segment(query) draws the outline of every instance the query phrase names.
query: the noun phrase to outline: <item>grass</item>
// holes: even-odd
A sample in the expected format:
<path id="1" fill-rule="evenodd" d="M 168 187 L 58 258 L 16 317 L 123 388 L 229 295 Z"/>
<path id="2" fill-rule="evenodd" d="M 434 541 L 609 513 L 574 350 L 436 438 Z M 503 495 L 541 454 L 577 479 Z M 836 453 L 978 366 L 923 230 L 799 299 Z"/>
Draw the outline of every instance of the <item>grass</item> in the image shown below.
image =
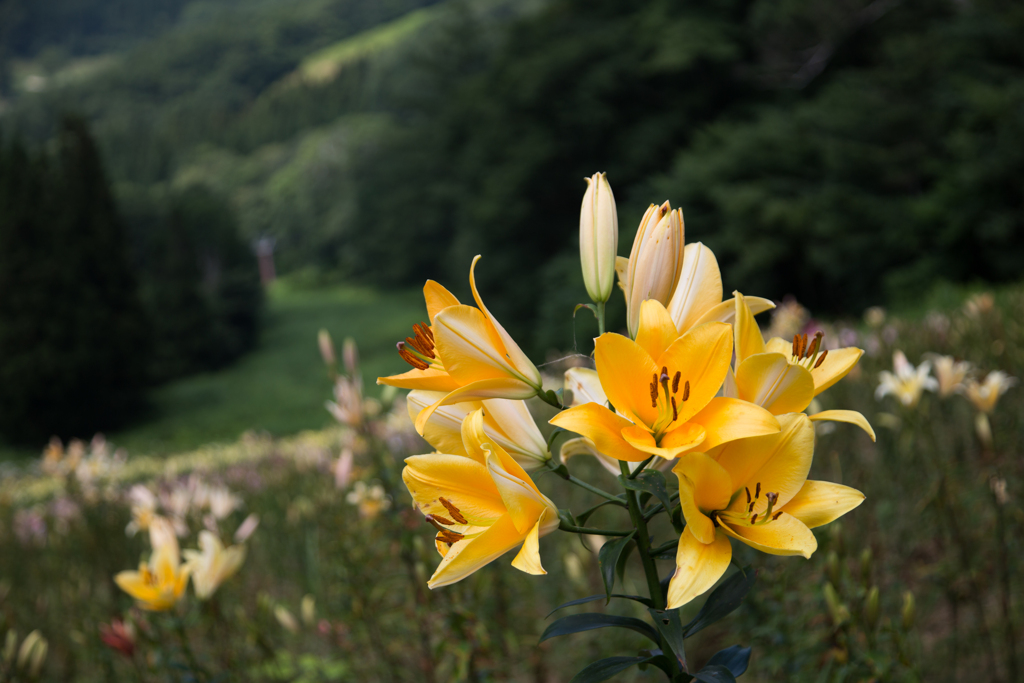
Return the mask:
<path id="1" fill-rule="evenodd" d="M 403 371 L 404 366 L 393 347 L 425 314 L 420 293 L 414 290 L 386 293 L 344 285 L 316 289 L 299 287 L 281 279 L 269 289 L 264 328 L 257 348 L 231 366 L 220 371 L 188 377 L 157 388 L 151 395 L 152 409 L 148 419 L 132 427 L 106 435 L 111 442 L 134 455 L 161 455 L 193 449 L 211 442 L 233 441 L 246 430 L 259 430 L 281 437 L 309 429 L 319 429 L 333 424 L 323 404 L 331 395 L 331 386 L 317 348 L 317 330 L 327 328 L 339 348 L 345 336 L 352 336 L 359 345 L 367 395 L 377 395 L 376 376 Z M 2 449 L 0 457 L 37 456 L 40 449 Z"/>

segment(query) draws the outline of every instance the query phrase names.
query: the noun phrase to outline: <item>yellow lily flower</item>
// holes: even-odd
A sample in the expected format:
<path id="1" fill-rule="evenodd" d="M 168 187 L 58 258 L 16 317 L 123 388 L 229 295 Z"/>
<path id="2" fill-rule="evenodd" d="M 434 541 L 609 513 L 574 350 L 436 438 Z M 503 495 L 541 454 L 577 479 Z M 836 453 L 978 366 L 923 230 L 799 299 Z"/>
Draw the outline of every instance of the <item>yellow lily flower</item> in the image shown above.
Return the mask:
<path id="1" fill-rule="evenodd" d="M 680 481 L 680 501 L 686 524 L 678 546 L 675 572 L 669 584 L 668 607 L 672 609 L 686 604 L 712 587 L 728 568 L 732 554 L 730 537 L 763 552 L 776 555 L 800 555 L 808 559 L 818 545 L 810 529 L 829 523 L 860 504 L 865 496 L 855 489 L 827 482 L 807 480 L 814 449 L 814 428 L 808 417 L 798 412 L 780 416 L 781 431 L 774 434 L 735 441 L 707 453 L 690 453 L 683 456 L 673 469 Z"/>
<path id="2" fill-rule="evenodd" d="M 540 373 L 482 302 L 475 283 L 475 266 L 481 257 L 477 254 L 471 265 L 470 284 L 477 308 L 460 304 L 457 298 L 436 282 L 428 281 L 423 289 L 431 325 L 421 324 L 414 326 L 415 338 L 409 337 L 399 344 L 399 355 L 415 368 L 400 375 L 378 378 L 377 383 L 403 388 L 445 392 L 444 397 L 420 412 L 414 425 L 421 435 L 429 417 L 438 407 L 467 401 L 494 398 L 525 399 L 536 395 L 542 385 Z"/>
<path id="3" fill-rule="evenodd" d="M 191 566 L 181 566 L 179 548 L 174 530 L 166 519 L 158 517 L 153 520 L 149 529 L 153 550 L 148 564 L 140 563 L 138 571 L 121 571 L 114 578 L 117 585 L 136 600 L 141 608 L 151 611 L 165 611 L 173 608 L 183 596 L 189 579 Z"/>
<path id="4" fill-rule="evenodd" d="M 700 447 L 708 449 L 731 440 L 778 432 L 778 421 L 766 409 L 736 398 L 716 397 L 729 369 L 733 343 L 730 324 L 708 322 L 680 337 L 665 307 L 656 300 L 643 302 L 636 341 L 614 333 L 604 334 L 595 341 L 596 370 L 603 390 L 616 412 L 598 403 L 587 403 L 569 408 L 551 419 L 550 423 L 589 438 L 600 452 L 619 460 L 633 462 L 643 461 L 653 454 L 668 459 Z"/>
<path id="5" fill-rule="evenodd" d="M 863 350 L 855 348 L 822 350 L 823 333 L 819 333 L 809 342 L 806 335 L 794 337 L 792 344 L 776 337 L 765 343 L 746 298 L 740 292 L 734 292 L 735 318 L 734 325 L 735 371 L 727 381 L 725 394 L 760 405 L 775 415 L 806 411 L 814 398 L 848 374 L 863 354 Z M 850 423 L 862 427 L 874 441 L 876 434 L 862 413 L 849 410 L 828 410 L 809 416 L 812 421 L 837 421 Z"/>
<path id="6" fill-rule="evenodd" d="M 187 561 L 186 565 L 190 570 L 196 595 L 199 600 L 205 600 L 212 596 L 223 582 L 235 574 L 244 562 L 246 555 L 245 545 L 235 545 L 225 548 L 217 536 L 208 530 L 202 530 L 199 535 L 200 551 L 186 549 L 183 553 Z"/>
<path id="7" fill-rule="evenodd" d="M 417 507 L 438 531 L 435 543 L 443 559 L 427 584 L 433 589 L 457 582 L 516 547 L 523 545 L 511 565 L 529 574 L 546 574 L 539 556 L 539 539 L 559 526 L 557 509 L 551 501 L 539 491 L 530 477 L 508 453 L 487 436 L 484 430 L 484 409 L 478 409 L 467 416 L 462 427 L 465 455 L 439 453 L 407 457 L 403 479 Z"/>
<path id="8" fill-rule="evenodd" d="M 588 368 L 576 367 L 565 371 L 564 390 L 564 402 L 569 408 L 591 403 L 607 406 L 608 400 L 600 383 L 600 379 L 596 371 Z M 564 441 L 560 449 L 560 456 L 563 463 L 578 455 L 589 455 L 595 458 L 601 466 L 616 477 L 621 473 L 619 461 L 613 457 L 602 453 L 588 437 L 578 437 Z M 630 463 L 635 466 L 639 463 Z"/>
<path id="9" fill-rule="evenodd" d="M 940 397 L 946 397 L 964 390 L 964 383 L 970 376 L 973 370 L 972 364 L 967 361 L 957 361 L 952 355 L 926 354 L 933 364 L 935 374 L 938 384 L 938 393 Z"/>
<path id="10" fill-rule="evenodd" d="M 685 245 L 679 279 L 666 307 L 680 335 L 706 322 L 721 322 L 732 323 L 736 313 L 735 299 L 723 300 L 723 288 L 720 270 L 716 258 L 711 250 L 700 242 Z M 770 300 L 758 297 L 746 297 L 746 303 L 754 315 L 776 307 Z"/>
<path id="11" fill-rule="evenodd" d="M 460 455 L 467 455 L 462 437 L 462 424 L 468 415 L 482 408 L 484 417 L 483 424 L 486 437 L 505 450 L 527 471 L 537 470 L 550 460 L 551 456 L 544 438 L 524 402 L 505 399 L 488 399 L 480 401 L 469 401 L 437 408 L 428 419 L 423 432 L 424 439 L 439 452 Z M 407 405 L 411 419 L 415 421 L 421 411 L 443 398 L 442 393 L 413 390 L 407 397 Z"/>

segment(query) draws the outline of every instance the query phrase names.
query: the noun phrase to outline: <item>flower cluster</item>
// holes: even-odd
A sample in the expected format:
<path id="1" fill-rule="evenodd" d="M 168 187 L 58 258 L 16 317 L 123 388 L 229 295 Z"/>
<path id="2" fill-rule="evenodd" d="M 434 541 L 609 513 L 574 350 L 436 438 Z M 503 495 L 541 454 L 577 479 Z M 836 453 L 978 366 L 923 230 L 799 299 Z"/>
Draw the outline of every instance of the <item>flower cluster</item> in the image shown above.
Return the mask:
<path id="1" fill-rule="evenodd" d="M 424 285 L 427 316 L 398 347 L 399 354 L 412 368 L 403 374 L 378 378 L 378 383 L 412 390 L 407 402 L 417 430 L 437 451 L 407 459 L 403 477 L 416 505 L 436 531 L 435 540 L 442 561 L 428 584 L 433 588 L 457 581 L 508 551 L 521 547 L 512 565 L 528 573 L 543 574 L 537 539 L 559 527 L 578 533 L 591 531 L 575 526 L 536 485 L 530 474 L 551 471 L 629 510 L 638 544 L 647 543 L 646 520 L 659 512 L 676 513 L 681 528 L 667 601 L 652 587 L 652 604 L 671 609 L 685 604 L 714 586 L 731 562 L 731 538 L 770 554 L 810 556 L 817 544 L 811 529 L 828 523 L 860 504 L 864 495 L 845 486 L 807 479 L 814 451 L 814 421 L 847 421 L 874 435 L 865 417 L 853 411 L 835 410 L 806 414 L 814 399 L 850 372 L 863 353 L 859 348 L 826 348 L 822 333 L 765 340 L 753 316 L 774 307 L 770 300 L 735 293 L 725 300 L 720 270 L 713 252 L 700 242 L 685 244 L 683 213 L 666 203 L 650 206 L 641 220 L 629 258 L 617 255 L 618 221 L 613 194 L 604 173 L 591 176 L 581 209 L 580 240 L 583 276 L 601 332 L 594 342 L 593 368 L 570 368 L 560 392 L 543 391 L 537 368 L 484 305 L 475 282 L 476 256 L 470 269 L 470 287 L 477 307 L 467 306 L 435 281 Z M 635 493 L 611 495 L 571 476 L 563 464 L 552 461 L 549 446 L 524 402 L 534 396 L 560 409 L 549 423 L 576 436 L 564 442 L 560 452 L 563 463 L 575 454 L 590 453 L 626 484 L 643 473 L 675 472 L 679 488 L 660 507 L 641 510 Z M 626 304 L 625 334 L 605 331 L 605 308 L 616 271 Z M 657 586 L 656 568 L 645 560 L 649 585 Z"/>

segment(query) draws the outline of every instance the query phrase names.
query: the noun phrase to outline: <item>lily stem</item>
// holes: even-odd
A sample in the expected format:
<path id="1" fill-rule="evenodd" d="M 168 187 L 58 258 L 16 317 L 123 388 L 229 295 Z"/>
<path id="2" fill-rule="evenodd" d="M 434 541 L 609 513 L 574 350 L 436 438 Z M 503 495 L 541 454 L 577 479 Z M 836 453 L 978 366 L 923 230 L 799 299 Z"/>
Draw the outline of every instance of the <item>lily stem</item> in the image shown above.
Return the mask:
<path id="1" fill-rule="evenodd" d="M 626 536 L 633 532 L 629 531 L 623 531 L 584 527 L 581 527 L 569 524 L 563 521 L 559 526 L 560 530 L 581 534 L 588 534 L 608 536 Z"/>
<path id="2" fill-rule="evenodd" d="M 651 553 L 650 535 L 635 491 L 628 489 L 625 492 L 628 508 L 633 525 L 636 530 L 636 540 L 638 551 L 644 571 L 653 608 L 661 611 L 666 609 L 665 595 L 662 590 L 656 562 Z M 626 462 L 620 460 L 620 468 L 624 478 L 630 475 L 629 467 Z M 672 664 L 673 673 L 678 671 L 679 660 L 671 655 L 668 659 Z M 672 652 L 663 636 L 661 642 L 661 648 L 663 652 Z M 675 653 L 680 658 L 684 657 L 683 653 Z"/>
<path id="3" fill-rule="evenodd" d="M 592 485 L 571 475 L 563 463 L 555 467 L 551 467 L 546 471 L 550 471 L 571 483 L 604 498 L 608 501 L 625 507 L 626 503 L 621 496 L 617 496 Z"/>
<path id="4" fill-rule="evenodd" d="M 605 310 L 605 302 L 596 302 L 596 309 L 597 311 L 596 315 L 599 329 L 599 336 L 605 333 L 606 329 Z"/>
<path id="5" fill-rule="evenodd" d="M 652 455 L 647 459 L 641 462 L 639 466 L 630 474 L 628 476 L 629 479 L 635 479 L 640 473 L 644 471 L 647 466 L 656 456 Z"/>

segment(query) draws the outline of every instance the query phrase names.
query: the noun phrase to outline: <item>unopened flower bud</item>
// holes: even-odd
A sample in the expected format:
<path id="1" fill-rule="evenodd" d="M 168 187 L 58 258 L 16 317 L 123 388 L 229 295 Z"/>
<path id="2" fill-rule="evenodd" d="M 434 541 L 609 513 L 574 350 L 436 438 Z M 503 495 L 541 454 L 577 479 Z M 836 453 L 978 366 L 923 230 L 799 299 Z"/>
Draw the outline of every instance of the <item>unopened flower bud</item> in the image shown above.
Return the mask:
<path id="1" fill-rule="evenodd" d="M 906 591 L 903 596 L 903 602 L 901 614 L 903 629 L 909 631 L 912 627 L 914 623 L 916 614 L 915 600 L 911 591 Z"/>
<path id="2" fill-rule="evenodd" d="M 274 608 L 274 616 L 281 626 L 292 633 L 297 633 L 300 627 L 298 622 L 288 609 L 283 606 L 279 605 Z"/>
<path id="3" fill-rule="evenodd" d="M 826 560 L 826 573 L 827 577 L 833 586 L 838 586 L 840 582 L 840 565 L 838 555 L 834 550 L 828 553 Z"/>
<path id="4" fill-rule="evenodd" d="M 873 630 L 876 628 L 879 617 L 879 590 L 877 586 L 872 586 L 869 591 L 866 598 L 864 612 L 864 618 L 868 629 Z"/>
<path id="5" fill-rule="evenodd" d="M 342 353 L 343 357 L 343 362 L 345 369 L 349 376 L 354 378 L 358 376 L 359 372 L 359 362 L 358 349 L 355 341 L 352 337 L 348 337 L 344 340 Z"/>
<path id="6" fill-rule="evenodd" d="M 861 580 L 866 588 L 870 582 L 873 556 L 870 548 L 866 548 L 861 552 L 860 559 L 860 564 Z"/>
<path id="7" fill-rule="evenodd" d="M 316 614 L 315 605 L 315 598 L 311 595 L 307 594 L 301 601 L 301 614 L 303 622 L 308 626 L 312 625 L 314 623 Z"/>
<path id="8" fill-rule="evenodd" d="M 641 304 L 650 298 L 667 305 L 679 279 L 684 259 L 684 224 L 681 210 L 672 210 L 669 202 L 659 206 L 651 205 L 645 214 L 638 229 L 630 256 L 626 264 L 623 286 L 627 304 L 627 322 L 630 336 L 635 337 L 638 329 Z"/>
<path id="9" fill-rule="evenodd" d="M 45 648 L 45 642 L 38 630 L 33 630 L 24 640 L 19 648 L 16 662 L 18 669 L 24 669 L 29 662 L 30 657 L 33 653 L 34 649 L 38 646 L 40 642 L 44 643 Z"/>
<path id="10" fill-rule="evenodd" d="M 333 370 L 336 364 L 336 357 L 333 342 L 329 333 L 326 329 L 321 329 L 318 334 L 318 344 L 321 357 L 328 368 Z"/>
<path id="11" fill-rule="evenodd" d="M 609 299 L 614 285 L 618 242 L 618 226 L 615 200 L 610 186 L 604 173 L 598 173 L 586 179 L 587 187 L 582 203 L 580 217 L 580 244 L 581 262 L 584 281 L 588 294 L 594 303 L 603 303 Z"/>
<path id="12" fill-rule="evenodd" d="M 849 611 L 842 602 L 834 586 L 830 583 L 825 583 L 823 590 L 827 605 L 835 626 L 837 627 L 846 622 L 849 617 Z"/>

